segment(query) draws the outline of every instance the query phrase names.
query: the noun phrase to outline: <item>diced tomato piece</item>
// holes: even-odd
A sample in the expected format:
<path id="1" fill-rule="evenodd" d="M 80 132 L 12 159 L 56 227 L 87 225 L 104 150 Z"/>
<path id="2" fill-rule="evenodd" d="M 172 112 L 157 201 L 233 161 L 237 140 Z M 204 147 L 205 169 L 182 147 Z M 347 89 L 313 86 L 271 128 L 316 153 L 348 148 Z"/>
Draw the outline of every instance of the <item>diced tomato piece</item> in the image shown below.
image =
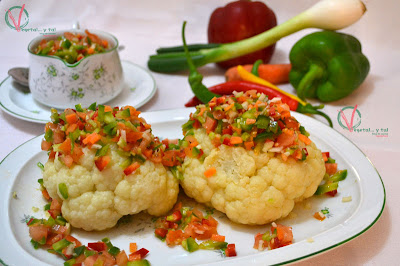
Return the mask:
<path id="1" fill-rule="evenodd" d="M 105 250 L 107 249 L 107 245 L 103 242 L 91 242 L 93 243 L 88 243 L 88 248 L 89 248 L 96 251 L 100 252 Z"/>
<path id="2" fill-rule="evenodd" d="M 173 150 L 169 150 L 165 152 L 164 151 L 164 155 L 162 159 L 162 163 L 164 166 L 168 166 L 170 167 L 174 166 L 178 162 L 177 159 L 177 152 L 179 152 L 180 151 Z"/>
<path id="3" fill-rule="evenodd" d="M 72 258 L 72 253 L 71 255 L 69 251 L 70 251 L 69 247 L 64 248 L 62 250 L 62 254 L 68 259 Z"/>
<path id="4" fill-rule="evenodd" d="M 282 246 L 280 242 L 278 237 L 276 237 L 272 239 L 269 243 L 269 247 L 272 249 L 274 249 L 282 247 Z"/>
<path id="5" fill-rule="evenodd" d="M 70 231 L 70 228 L 69 227 L 56 224 L 57 225 L 53 225 L 51 229 L 52 233 L 62 235 L 64 237 L 68 235 L 69 235 Z"/>
<path id="6" fill-rule="evenodd" d="M 119 266 L 125 266 L 128 262 L 128 257 L 125 252 L 124 250 L 120 252 L 116 257 L 116 264 Z"/>
<path id="7" fill-rule="evenodd" d="M 56 216 L 59 216 L 61 212 L 58 210 L 54 210 L 50 209 L 49 211 L 48 209 L 48 212 L 53 219 L 54 217 L 54 219 L 58 217 Z"/>
<path id="8" fill-rule="evenodd" d="M 52 143 L 45 140 L 42 140 L 41 144 L 41 148 L 43 151 L 47 151 L 51 149 Z"/>
<path id="9" fill-rule="evenodd" d="M 228 146 L 232 146 L 231 141 L 230 143 L 230 138 L 224 138 L 223 143 L 223 144 Z"/>
<path id="10" fill-rule="evenodd" d="M 337 163 L 325 163 L 326 172 L 330 175 L 332 175 L 336 173 L 337 171 Z"/>
<path id="11" fill-rule="evenodd" d="M 95 159 L 95 164 L 99 171 L 105 170 L 104 169 L 108 164 L 111 160 L 111 157 L 107 155 L 99 157 L 96 161 Z"/>
<path id="12" fill-rule="evenodd" d="M 83 263 L 84 263 L 85 266 L 94 266 L 94 265 L 97 260 L 97 258 L 100 256 L 97 254 L 93 254 L 95 255 L 90 256 L 85 259 Z"/>
<path id="13" fill-rule="evenodd" d="M 279 240 L 281 245 L 286 245 L 293 242 L 293 237 L 292 228 L 290 227 L 279 224 L 278 223 L 276 228 L 277 232 L 277 237 Z M 272 229 L 271 229 L 272 231 L 274 230 Z"/>
<path id="14" fill-rule="evenodd" d="M 226 247 L 225 253 L 226 257 L 232 257 L 237 256 L 236 250 L 235 248 L 235 244 L 228 244 L 227 249 Z"/>
<path id="15" fill-rule="evenodd" d="M 180 211 L 179 210 L 175 210 L 177 211 L 174 211 L 171 215 L 167 216 L 167 220 L 170 222 L 177 222 L 181 220 L 182 219 L 182 215 Z"/>
<path id="16" fill-rule="evenodd" d="M 222 134 L 224 135 L 227 134 L 228 135 L 232 135 L 233 133 L 233 131 L 231 127 L 227 127 L 229 128 L 225 128 L 222 130 Z"/>
<path id="17" fill-rule="evenodd" d="M 75 163 L 79 163 L 81 156 L 84 154 L 81 147 L 77 146 L 75 146 L 72 152 L 71 156 L 73 160 Z"/>
<path id="18" fill-rule="evenodd" d="M 60 131 L 55 131 L 57 132 L 52 131 L 54 132 L 53 135 L 53 143 L 55 144 L 59 144 L 64 142 L 64 132 Z"/>
<path id="19" fill-rule="evenodd" d="M 72 139 L 68 138 L 59 146 L 59 148 L 62 152 L 64 154 L 70 154 L 71 150 L 71 140 Z"/>
<path id="20" fill-rule="evenodd" d="M 81 264 L 85 261 L 86 257 L 84 254 L 81 254 L 81 255 L 76 258 L 75 257 L 75 262 L 74 266 L 79 266 L 77 265 L 81 266 Z"/>
<path id="21" fill-rule="evenodd" d="M 181 244 L 184 239 L 184 235 L 182 230 L 178 230 L 174 231 L 175 230 L 171 230 L 167 233 L 166 238 L 166 242 L 168 246 L 179 245 Z"/>
<path id="22" fill-rule="evenodd" d="M 59 241 L 64 237 L 60 234 L 55 234 L 48 238 L 47 242 L 46 240 L 46 245 L 52 245 L 57 242 Z"/>
<path id="23" fill-rule="evenodd" d="M 329 156 L 329 152 L 322 152 L 322 155 L 324 162 L 328 161 Z"/>
<path id="24" fill-rule="evenodd" d="M 96 263 L 99 261 L 101 260 L 104 263 L 102 264 L 99 263 L 98 265 L 109 266 L 114 266 L 116 263 L 116 261 L 114 257 L 106 251 L 104 252 L 102 252 L 100 256 L 97 258 Z M 94 264 L 96 265 L 98 264 Z"/>
<path id="25" fill-rule="evenodd" d="M 266 248 L 267 247 L 267 243 L 262 238 L 263 234 L 259 233 L 258 232 L 255 236 L 255 241 L 253 247 L 255 249 L 260 250 L 260 249 L 262 250 Z"/>
<path id="26" fill-rule="evenodd" d="M 75 243 L 75 247 L 79 247 L 82 246 L 81 242 L 77 239 L 74 237 L 70 235 L 68 235 L 64 238 L 70 242 Z"/>
<path id="27" fill-rule="evenodd" d="M 205 123 L 204 122 L 203 126 L 206 130 L 207 134 L 209 134 L 209 133 L 214 131 L 217 125 L 217 121 L 216 120 L 212 118 L 207 116 Z"/>
<path id="28" fill-rule="evenodd" d="M 124 170 L 125 175 L 129 175 L 133 173 L 135 171 L 140 167 L 140 164 L 137 162 L 135 162 L 133 163 L 126 168 Z"/>
<path id="29" fill-rule="evenodd" d="M 58 210 L 61 211 L 61 205 L 58 201 L 57 199 L 52 199 L 51 206 L 50 204 L 50 209 L 54 210 Z"/>
<path id="30" fill-rule="evenodd" d="M 135 142 L 143 137 L 143 133 L 141 132 L 140 132 L 128 131 L 130 132 L 126 132 L 126 140 L 128 143 L 131 142 Z"/>
<path id="31" fill-rule="evenodd" d="M 155 230 L 155 234 L 160 237 L 163 238 L 167 235 L 168 231 L 167 229 L 162 228 L 158 228 L 156 229 Z"/>
<path id="32" fill-rule="evenodd" d="M 295 138 L 294 134 L 286 134 L 285 132 L 281 134 L 278 137 L 276 142 L 280 145 L 278 146 L 286 147 L 291 146 L 295 140 Z"/>
<path id="33" fill-rule="evenodd" d="M 43 238 L 44 238 L 46 242 L 49 232 L 49 227 L 41 224 L 37 224 L 29 227 L 29 234 L 30 236 L 33 240 L 38 242 L 43 240 Z"/>

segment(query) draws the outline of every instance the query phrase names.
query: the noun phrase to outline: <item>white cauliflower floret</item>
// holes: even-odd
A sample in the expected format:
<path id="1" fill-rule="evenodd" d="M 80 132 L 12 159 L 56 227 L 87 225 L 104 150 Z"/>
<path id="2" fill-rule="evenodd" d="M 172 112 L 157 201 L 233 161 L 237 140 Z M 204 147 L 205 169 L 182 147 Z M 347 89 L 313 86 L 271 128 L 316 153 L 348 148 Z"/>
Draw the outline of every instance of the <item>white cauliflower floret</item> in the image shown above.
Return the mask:
<path id="1" fill-rule="evenodd" d="M 123 215 L 137 213 L 146 209 L 149 214 L 158 216 L 164 214 L 168 210 L 172 208 L 176 200 L 176 180 L 170 172 L 165 169 L 162 165 L 147 161 L 137 170 L 135 175 L 128 176 L 118 184 L 115 190 L 115 208 Z"/>
<path id="2" fill-rule="evenodd" d="M 284 162 L 279 155 L 277 158 L 273 152 L 257 154 L 252 151 L 247 151 L 241 147 L 230 147 L 223 145 L 212 149 L 206 157 L 203 163 L 198 159 L 186 157 L 184 164 L 184 179 L 180 182 L 186 194 L 199 202 L 205 203 L 226 214 L 232 221 L 244 224 L 265 224 L 288 215 L 293 208 L 295 203 L 313 195 L 325 174 L 325 168 L 321 153 L 312 142 L 307 148 L 308 154 L 306 161 L 296 161 L 293 157 Z M 203 129 L 195 131 L 195 137 L 202 147 L 208 147 L 208 143 L 204 144 L 203 140 L 208 138 Z M 203 172 L 212 167 L 216 168 L 216 175 L 206 178 Z"/>
<path id="3" fill-rule="evenodd" d="M 63 202 L 62 209 L 63 217 L 67 219 L 75 227 L 82 228 L 87 231 L 96 230 L 102 230 L 113 227 L 122 216 L 122 215 L 115 210 L 114 205 L 114 193 L 111 191 L 97 191 L 93 192 L 86 192 L 76 198 L 72 198 Z"/>
<path id="4" fill-rule="evenodd" d="M 141 211 L 146 211 L 151 214 L 158 215 L 164 214 L 170 210 L 176 201 L 179 190 L 179 183 L 163 165 L 147 161 L 139 167 L 136 171 L 129 175 L 125 175 L 121 165 L 127 158 L 118 154 L 116 145 L 112 143 L 110 154 L 111 160 L 103 171 L 99 171 L 94 162 L 95 150 L 86 148 L 83 149 L 84 154 L 81 158 L 79 164 L 74 164 L 69 168 L 57 159 L 46 162 L 43 174 L 44 185 L 51 197 L 63 202 L 62 207 L 63 216 L 69 221 L 72 226 L 89 230 L 102 230 L 113 227 L 123 215 L 135 214 Z M 60 183 L 65 183 L 68 189 L 68 199 L 63 199 L 58 189 Z"/>

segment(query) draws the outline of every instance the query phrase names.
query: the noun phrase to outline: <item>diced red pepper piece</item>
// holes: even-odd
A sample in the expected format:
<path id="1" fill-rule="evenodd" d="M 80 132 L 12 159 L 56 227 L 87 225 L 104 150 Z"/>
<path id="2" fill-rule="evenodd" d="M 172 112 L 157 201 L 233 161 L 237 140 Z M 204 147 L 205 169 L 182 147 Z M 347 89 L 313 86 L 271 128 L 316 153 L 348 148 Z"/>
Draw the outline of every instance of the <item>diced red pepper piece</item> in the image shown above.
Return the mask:
<path id="1" fill-rule="evenodd" d="M 177 222 L 181 220 L 182 219 L 182 215 L 180 211 L 179 210 L 175 210 L 177 211 L 174 211 L 171 215 L 167 216 L 167 221 L 173 222 Z"/>
<path id="2" fill-rule="evenodd" d="M 236 250 L 235 248 L 235 244 L 228 244 L 227 249 L 226 247 L 225 253 L 226 257 L 232 257 L 237 256 Z"/>
<path id="3" fill-rule="evenodd" d="M 105 250 L 107 249 L 107 245 L 103 242 L 95 242 L 91 243 L 88 243 L 88 248 L 89 248 L 96 251 L 100 252 Z"/>
<path id="4" fill-rule="evenodd" d="M 140 249 L 133 253 L 129 255 L 129 261 L 136 260 L 140 260 L 144 258 L 149 252 L 147 249 L 143 248 Z"/>

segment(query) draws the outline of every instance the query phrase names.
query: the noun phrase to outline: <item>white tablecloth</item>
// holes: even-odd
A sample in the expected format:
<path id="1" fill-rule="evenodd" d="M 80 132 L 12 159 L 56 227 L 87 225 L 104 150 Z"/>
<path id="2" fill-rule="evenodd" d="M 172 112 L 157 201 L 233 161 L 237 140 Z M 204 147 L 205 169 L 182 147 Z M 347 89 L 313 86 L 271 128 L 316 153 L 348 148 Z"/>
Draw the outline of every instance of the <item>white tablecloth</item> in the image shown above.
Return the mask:
<path id="1" fill-rule="evenodd" d="M 400 59 L 400 36 L 398 32 L 400 24 L 400 3 L 395 0 L 378 1 L 365 0 L 368 11 L 360 21 L 343 31 L 355 35 L 363 45 L 363 51 L 369 59 L 371 64 L 370 74 L 360 88 L 348 97 L 339 101 L 326 105 L 324 110 L 333 120 L 335 129 L 354 142 L 368 156 L 379 172 L 385 184 L 387 197 L 385 209 L 379 221 L 368 231 L 354 240 L 322 255 L 298 264 L 349 264 L 394 265 L 399 263 L 397 257 L 400 247 L 399 235 L 400 212 L 398 207 L 400 182 L 400 164 L 397 160 L 400 155 L 400 117 L 400 71 L 397 63 Z M 27 44 L 38 33 L 19 32 L 10 29 L 4 22 L 5 9 L 25 3 L 25 7 L 29 12 L 29 27 L 69 29 L 75 21 L 79 21 L 81 28 L 94 28 L 103 30 L 114 34 L 125 48 L 120 54 L 121 58 L 146 67 L 148 56 L 161 46 L 180 45 L 180 33 L 183 20 L 187 20 L 187 39 L 189 43 L 206 42 L 208 20 L 212 10 L 228 1 L 176 0 L 164 1 L 149 0 L 144 1 L 22 1 L 6 0 L 0 2 L 0 80 L 6 78 L 8 69 L 17 66 L 28 66 Z M 193 96 L 187 81 L 187 73 L 170 75 L 153 73 L 158 89 L 154 98 L 139 110 L 148 111 L 183 107 L 184 103 Z M 19 120 L 0 110 L 0 160 L 19 145 L 43 132 L 43 125 Z M 340 127 L 336 118 L 340 108 L 357 105 L 362 115 L 362 128 L 388 129 L 388 137 L 377 137 L 369 133 L 350 132 Z M 282 22 L 314 3 L 316 0 L 271 0 L 266 3 L 277 13 L 278 22 Z M 296 41 L 311 30 L 305 30 L 279 41 L 271 63 L 288 63 L 288 52 Z M 211 65 L 200 69 L 206 85 L 212 85 L 223 81 L 223 71 Z M 283 85 L 283 89 L 294 92 L 290 85 Z"/>

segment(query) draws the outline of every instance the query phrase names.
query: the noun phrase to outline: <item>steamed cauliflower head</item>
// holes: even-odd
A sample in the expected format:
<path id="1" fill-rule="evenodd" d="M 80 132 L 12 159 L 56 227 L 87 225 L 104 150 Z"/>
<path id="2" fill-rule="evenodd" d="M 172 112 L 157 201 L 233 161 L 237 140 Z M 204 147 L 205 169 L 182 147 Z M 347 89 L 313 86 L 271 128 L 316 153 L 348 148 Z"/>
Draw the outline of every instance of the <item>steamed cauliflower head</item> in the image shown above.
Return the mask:
<path id="1" fill-rule="evenodd" d="M 183 178 L 180 183 L 186 194 L 197 201 L 211 206 L 220 211 L 225 213 L 230 220 L 243 224 L 265 224 L 288 215 L 293 208 L 295 203 L 312 196 L 325 175 L 325 167 L 321 152 L 308 137 L 308 133 L 290 114 L 289 107 L 277 98 L 269 100 L 264 95 L 251 92 L 244 93 L 237 93 L 233 96 L 214 99 L 206 105 L 200 105 L 190 119 L 183 127 L 187 147 L 185 151 L 189 155 L 185 159 L 182 169 Z"/>
<path id="2" fill-rule="evenodd" d="M 42 143 L 42 149 L 49 151 L 49 159 L 44 168 L 43 177 L 44 186 L 51 197 L 62 203 L 62 213 L 72 226 L 89 230 L 103 230 L 113 227 L 123 215 L 134 214 L 145 211 L 153 215 L 163 215 L 171 209 L 176 201 L 179 190 L 179 185 L 177 180 L 165 166 L 174 166 L 178 161 L 171 162 L 167 156 L 166 145 L 162 143 L 152 135 L 150 127 L 133 107 L 115 108 L 100 105 L 98 108 L 86 109 L 76 112 L 70 109 L 61 114 L 53 113 L 52 118 L 53 122 L 47 124 L 45 138 Z"/>

